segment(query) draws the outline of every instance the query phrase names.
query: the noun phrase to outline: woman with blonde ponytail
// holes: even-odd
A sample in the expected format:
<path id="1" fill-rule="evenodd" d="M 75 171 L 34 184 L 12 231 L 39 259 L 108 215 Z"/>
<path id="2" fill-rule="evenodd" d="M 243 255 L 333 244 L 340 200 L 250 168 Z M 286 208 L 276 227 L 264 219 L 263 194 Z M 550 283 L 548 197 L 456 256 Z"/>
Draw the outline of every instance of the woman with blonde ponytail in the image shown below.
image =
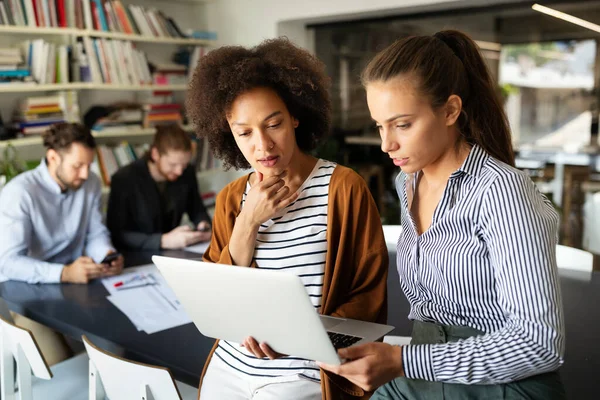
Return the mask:
<path id="1" fill-rule="evenodd" d="M 370 112 L 382 138 L 382 149 L 401 170 L 395 184 L 402 203 L 402 230 L 397 249 L 397 264 L 401 286 L 411 306 L 409 317 L 413 322 L 412 343 L 402 347 L 381 343 L 373 343 L 340 350 L 341 358 L 351 360 L 340 366 L 320 365 L 368 390 L 378 388 L 371 399 L 564 399 L 565 395 L 557 370 L 562 363 L 565 345 L 563 315 L 556 264 L 558 217 L 551 204 L 525 174 L 515 168 L 510 129 L 489 72 L 475 42 L 459 31 L 443 31 L 431 36 L 414 36 L 399 40 L 374 57 L 362 74 Z"/>

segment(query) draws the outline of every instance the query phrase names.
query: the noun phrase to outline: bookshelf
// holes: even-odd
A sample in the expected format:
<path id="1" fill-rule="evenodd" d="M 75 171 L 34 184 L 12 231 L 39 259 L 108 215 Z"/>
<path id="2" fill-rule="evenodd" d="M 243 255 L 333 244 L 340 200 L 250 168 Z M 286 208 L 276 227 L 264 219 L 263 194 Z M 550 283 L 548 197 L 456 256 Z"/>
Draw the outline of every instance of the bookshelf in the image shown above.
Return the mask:
<path id="1" fill-rule="evenodd" d="M 74 94 L 80 118 L 94 105 L 107 104 L 123 101 L 137 102 L 154 92 L 173 92 L 173 101 L 181 104 L 188 86 L 185 79 L 154 79 L 154 70 L 150 75 L 141 73 L 139 68 L 134 75 L 128 72 L 129 66 L 138 62 L 142 65 L 152 62 L 156 67 L 177 63 L 171 56 L 185 49 L 211 46 L 216 40 L 191 38 L 191 27 L 197 32 L 202 27 L 206 10 L 205 4 L 215 0 L 127 0 L 121 4 L 126 10 L 133 30 L 127 30 L 121 16 L 116 20 L 105 7 L 102 11 L 107 19 L 101 28 L 97 20 L 98 16 L 92 11 L 92 23 L 85 15 L 75 14 L 74 19 L 69 19 L 69 10 L 65 10 L 67 27 L 57 27 L 56 22 L 45 19 L 45 26 L 18 26 L 13 13 L 13 25 L 0 25 L 0 47 L 21 48 L 26 60 L 26 46 L 42 38 L 45 46 L 53 46 L 50 51 L 57 60 L 56 70 L 52 69 L 40 80 L 34 73 L 34 64 L 30 63 L 31 74 L 38 83 L 0 83 L 0 110 L 5 123 L 9 124 L 12 117 L 10 113 L 21 98 L 33 96 L 50 96 L 57 92 L 80 92 Z M 156 129 L 136 127 L 93 131 L 97 144 L 112 146 L 125 141 L 133 145 L 149 143 Z M 0 157 L 9 144 L 14 146 L 21 161 L 40 160 L 45 152 L 40 136 L 27 136 L 0 142 Z M 230 181 L 240 175 L 239 172 L 208 169 L 198 173 L 201 192 L 218 191 Z M 86 64 L 78 63 L 81 46 L 86 57 L 96 53 L 100 76 L 92 77 L 69 73 L 67 79 L 58 79 L 59 63 L 68 65 L 69 72 L 81 65 L 88 65 L 91 70 L 91 60 Z M 142 11 L 146 16 L 151 29 L 145 29 L 135 21 L 136 15 L 132 7 Z M 173 19 L 182 30 L 176 29 L 177 34 L 155 18 L 159 14 L 162 19 Z M 126 71 L 118 56 L 131 58 L 132 48 L 134 52 L 143 54 L 143 59 L 125 59 Z M 68 62 L 62 62 L 60 50 L 68 49 Z M 157 74 L 168 75 L 169 68 L 158 68 Z M 100 0 L 102 4 L 110 4 L 113 8 L 119 0 L 104 1 Z M 50 2 L 57 6 L 59 0 L 37 0 L 42 4 Z M 109 193 L 110 187 L 102 187 L 104 198 Z M 129 42 L 127 46 L 114 44 L 114 42 Z M 99 46 L 106 59 L 101 59 L 98 50 Z M 20 4 L 32 2 L 36 0 L 21 0 Z M 96 0 L 82 0 L 82 5 Z M 184 126 L 185 130 L 192 131 L 192 126 Z M 195 52 L 189 57 L 194 61 Z M 60 25 L 60 14 L 56 14 Z M 46 83 L 51 82 L 70 82 L 71 83 Z M 122 79 L 128 73 L 130 78 Z M 90 41 L 96 48 L 89 46 Z M 48 78 L 54 73 L 54 79 Z"/>
<path id="2" fill-rule="evenodd" d="M 187 84 L 182 84 L 160 85 L 156 84 L 152 85 L 117 85 L 113 84 L 93 83 L 84 83 L 81 89 L 86 90 L 103 90 L 126 91 L 185 91 L 187 88 Z"/>
<path id="3" fill-rule="evenodd" d="M 133 41 L 137 42 L 157 44 L 173 44 L 182 45 L 205 46 L 211 45 L 213 41 L 204 39 L 180 38 L 165 38 L 121 33 L 98 31 L 81 31 L 73 36 L 85 36 Z"/>
<path id="4" fill-rule="evenodd" d="M 68 36 L 76 36 L 80 30 L 75 28 L 64 28 L 42 27 L 38 27 L 34 28 L 26 26 L 0 25 L 0 34 L 5 35 L 13 34 L 16 35 L 47 36 L 49 35 Z"/>
<path id="5" fill-rule="evenodd" d="M 87 84 L 83 83 L 76 83 L 54 84 L 32 84 L 24 83 L 22 84 L 0 84 L 0 93 L 16 93 L 33 92 L 52 91 L 75 90 L 80 90 Z"/>
<path id="6" fill-rule="evenodd" d="M 74 82 L 76 83 L 54 84 L 0 84 L 0 93 L 12 93 L 35 92 L 74 90 L 78 91 L 83 90 L 114 91 L 159 91 L 163 90 L 168 91 L 184 91 L 188 88 L 186 84 L 158 85 L 121 85 L 97 83 Z"/>
<path id="7" fill-rule="evenodd" d="M 345 139 L 345 143 L 350 144 L 364 145 L 381 146 L 381 139 L 380 137 L 372 136 L 347 136 L 343 139 Z"/>
<path id="8" fill-rule="evenodd" d="M 99 143 L 103 143 L 107 141 L 123 140 L 135 137 L 146 137 L 149 139 L 155 132 L 155 128 L 136 128 L 138 127 L 126 129 L 105 131 L 92 131 L 93 135 Z M 29 137 L 18 138 L 2 141 L 0 141 L 0 152 L 10 144 L 15 147 L 17 151 L 22 148 L 33 146 L 42 146 L 42 140 L 41 136 L 33 136 Z M 193 125 L 184 125 L 182 128 L 188 132 L 193 132 Z"/>
<path id="9" fill-rule="evenodd" d="M 74 28 L 64 28 L 42 27 L 33 28 L 31 27 L 0 25 L 0 34 L 7 35 L 11 34 L 15 35 L 48 36 L 52 35 L 57 36 L 61 36 L 82 37 L 86 36 L 90 37 L 126 40 L 145 43 L 160 44 L 182 45 L 205 46 L 211 45 L 214 41 L 205 39 L 183 38 L 159 37 L 147 36 L 135 34 L 129 34 L 117 32 L 90 30 L 86 30 Z"/>
<path id="10" fill-rule="evenodd" d="M 111 139 L 126 138 L 141 136 L 152 136 L 155 132 L 155 128 L 140 128 L 136 127 L 136 128 L 125 129 L 112 131 L 111 130 L 105 131 L 94 131 L 92 132 L 94 136 L 97 140 L 107 139 L 109 138 Z M 184 125 L 182 128 L 187 132 L 193 132 L 193 125 Z"/>

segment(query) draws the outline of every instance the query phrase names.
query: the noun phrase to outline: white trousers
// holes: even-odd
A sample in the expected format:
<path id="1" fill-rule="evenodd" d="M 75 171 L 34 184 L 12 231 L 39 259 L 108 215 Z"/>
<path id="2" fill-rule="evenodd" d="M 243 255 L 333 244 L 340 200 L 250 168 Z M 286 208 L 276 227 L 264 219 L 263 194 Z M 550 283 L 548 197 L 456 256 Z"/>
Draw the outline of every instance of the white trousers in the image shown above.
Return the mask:
<path id="1" fill-rule="evenodd" d="M 202 382 L 200 390 L 200 400 L 279 400 L 283 399 L 290 400 L 318 400 L 322 399 L 320 383 L 303 378 L 296 375 L 279 377 L 256 377 L 245 374 L 231 367 L 221 360 L 217 355 L 213 355 Z"/>

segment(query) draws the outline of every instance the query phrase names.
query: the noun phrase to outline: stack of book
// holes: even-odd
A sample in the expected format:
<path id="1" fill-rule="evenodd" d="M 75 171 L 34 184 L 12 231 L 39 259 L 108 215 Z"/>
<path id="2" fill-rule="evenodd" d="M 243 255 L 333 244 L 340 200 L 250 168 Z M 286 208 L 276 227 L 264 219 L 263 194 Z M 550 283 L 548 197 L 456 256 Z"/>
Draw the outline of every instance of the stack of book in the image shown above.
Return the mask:
<path id="1" fill-rule="evenodd" d="M 21 50 L 17 48 L 0 48 L 0 83 L 34 83 L 28 66 L 23 61 Z"/>
<path id="2" fill-rule="evenodd" d="M 187 84 L 188 79 L 187 74 L 187 70 L 186 66 L 177 64 L 157 64 L 153 65 L 154 71 L 152 75 L 153 77 L 153 83 L 159 85 L 166 85 Z"/>
<path id="3" fill-rule="evenodd" d="M 133 108 L 131 109 L 121 109 L 113 112 L 106 117 L 97 120 L 92 128 L 95 131 L 110 133 L 115 132 L 124 132 L 131 131 L 142 128 L 143 116 L 143 110 L 138 108 L 138 109 Z"/>
<path id="4" fill-rule="evenodd" d="M 181 109 L 181 105 L 174 101 L 173 92 L 169 91 L 155 91 L 145 100 L 143 107 L 144 112 L 143 123 L 143 128 L 148 128 L 166 124 L 182 124 L 183 120 Z"/>
<path id="5" fill-rule="evenodd" d="M 21 101 L 13 116 L 14 127 L 24 136 L 43 134 L 51 125 L 62 122 L 78 122 L 78 117 L 73 113 L 78 113 L 77 100 L 77 96 L 76 92 L 60 92 L 55 95 L 49 96 L 45 96 L 27 97 Z"/>

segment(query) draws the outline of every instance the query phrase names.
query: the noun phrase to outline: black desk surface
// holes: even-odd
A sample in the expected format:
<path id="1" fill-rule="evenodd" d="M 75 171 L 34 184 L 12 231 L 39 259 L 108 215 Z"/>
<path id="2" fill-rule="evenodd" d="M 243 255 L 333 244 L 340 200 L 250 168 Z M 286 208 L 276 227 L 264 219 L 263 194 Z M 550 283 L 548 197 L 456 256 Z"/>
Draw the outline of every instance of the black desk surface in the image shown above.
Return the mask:
<path id="1" fill-rule="evenodd" d="M 186 325 L 149 335 L 136 329 L 127 318 L 106 299 L 107 291 L 99 281 L 86 285 L 57 284 L 43 285 L 30 285 L 25 283 L 8 281 L 0 284 L 0 295 L 7 303 L 10 309 L 39 322 L 77 340 L 84 334 L 101 347 L 137 361 L 168 367 L 177 379 L 196 386 L 206 358 L 214 341 L 201 335 L 193 324 Z M 567 349 L 561 374 L 570 399 L 590 399 L 597 388 L 596 374 L 600 369 L 600 312 L 594 308 L 600 303 L 600 272 L 594 272 L 590 280 L 585 274 L 570 273 L 561 277 L 561 283 L 566 325 Z M 408 304 L 399 287 L 394 258 L 390 257 L 390 275 L 388 280 L 389 298 L 389 314 L 388 323 L 397 327 L 392 334 L 407 336 L 411 334 L 411 324 L 407 317 L 409 309 Z M 126 263 L 131 266 L 149 263 L 151 254 L 145 253 L 126 254 Z M 181 252 L 162 252 L 167 256 L 199 259 L 199 254 Z"/>

